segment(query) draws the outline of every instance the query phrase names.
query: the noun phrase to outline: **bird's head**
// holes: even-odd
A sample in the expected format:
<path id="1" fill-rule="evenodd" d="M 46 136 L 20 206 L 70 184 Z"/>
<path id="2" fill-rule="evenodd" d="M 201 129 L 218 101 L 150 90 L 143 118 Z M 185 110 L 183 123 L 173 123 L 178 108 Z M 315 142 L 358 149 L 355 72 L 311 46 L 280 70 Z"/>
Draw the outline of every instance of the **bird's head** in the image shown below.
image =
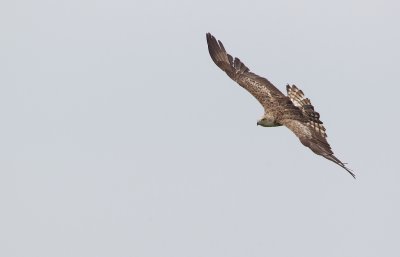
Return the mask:
<path id="1" fill-rule="evenodd" d="M 274 127 L 278 125 L 272 120 L 268 119 L 264 117 L 262 118 L 261 119 L 257 121 L 257 125 L 259 125 L 265 127 Z"/>
<path id="2" fill-rule="evenodd" d="M 257 126 L 264 126 L 265 127 L 268 122 L 267 121 L 264 117 L 260 119 L 257 121 Z"/>

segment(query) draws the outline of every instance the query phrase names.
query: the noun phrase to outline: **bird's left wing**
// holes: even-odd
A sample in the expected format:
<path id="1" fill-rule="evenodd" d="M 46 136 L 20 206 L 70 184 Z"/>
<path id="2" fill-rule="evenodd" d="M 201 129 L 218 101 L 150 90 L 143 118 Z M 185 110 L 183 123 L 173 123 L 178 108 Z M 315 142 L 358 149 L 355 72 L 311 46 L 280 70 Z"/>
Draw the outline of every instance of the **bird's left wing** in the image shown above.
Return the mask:
<path id="1" fill-rule="evenodd" d="M 232 79 L 254 96 L 267 110 L 272 99 L 286 98 L 286 96 L 280 91 L 270 82 L 268 80 L 253 73 L 247 68 L 245 64 L 241 62 L 239 58 L 234 58 L 227 53 L 221 41 L 217 41 L 216 38 L 209 33 L 206 35 L 209 53 L 214 63 L 228 75 Z"/>

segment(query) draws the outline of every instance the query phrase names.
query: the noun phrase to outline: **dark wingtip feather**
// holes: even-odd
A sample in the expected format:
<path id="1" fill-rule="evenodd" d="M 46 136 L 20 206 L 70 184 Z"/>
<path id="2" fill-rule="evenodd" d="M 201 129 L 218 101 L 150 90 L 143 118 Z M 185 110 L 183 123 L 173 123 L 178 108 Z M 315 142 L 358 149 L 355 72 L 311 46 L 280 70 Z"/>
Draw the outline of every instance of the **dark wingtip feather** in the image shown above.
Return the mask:
<path id="1" fill-rule="evenodd" d="M 343 165 L 338 164 L 342 167 L 342 168 L 346 170 L 355 180 L 356 178 L 356 176 L 353 172 L 353 171 L 346 167 L 344 163 L 342 163 Z"/>
<path id="2" fill-rule="evenodd" d="M 226 53 L 221 43 L 217 41 L 215 37 L 210 33 L 207 33 L 206 36 L 209 53 L 213 61 L 218 65 L 218 62 L 221 61 L 225 61 L 226 57 Z"/>
<path id="3" fill-rule="evenodd" d="M 218 40 L 212 35 L 209 33 L 207 33 L 207 41 L 209 53 L 213 61 L 218 67 L 224 71 L 232 78 L 232 77 L 234 73 L 233 58 L 226 51 L 222 42 Z"/>
<path id="4" fill-rule="evenodd" d="M 333 155 L 324 155 L 322 156 L 329 160 L 335 163 L 344 169 L 355 179 L 356 179 L 356 176 L 351 169 L 347 168 L 345 164 L 347 164 L 340 161 L 340 160 Z"/>

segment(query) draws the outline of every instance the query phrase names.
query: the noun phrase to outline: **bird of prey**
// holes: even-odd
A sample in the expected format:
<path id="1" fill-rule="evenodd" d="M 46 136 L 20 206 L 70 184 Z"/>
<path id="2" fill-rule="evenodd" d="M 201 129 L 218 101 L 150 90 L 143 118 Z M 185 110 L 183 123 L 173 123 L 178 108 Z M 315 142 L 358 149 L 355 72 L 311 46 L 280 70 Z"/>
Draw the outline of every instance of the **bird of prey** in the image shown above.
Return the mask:
<path id="1" fill-rule="evenodd" d="M 303 92 L 294 85 L 287 85 L 287 96 L 285 95 L 266 79 L 253 73 L 241 62 L 239 58 L 234 58 L 227 53 L 221 41 L 217 41 L 215 37 L 209 33 L 206 35 L 209 53 L 214 63 L 228 75 L 233 80 L 255 97 L 264 108 L 264 114 L 257 124 L 266 127 L 270 127 L 285 126 L 293 132 L 299 139 L 302 144 L 311 149 L 314 153 L 322 156 L 340 166 L 351 174 L 355 179 L 355 174 L 341 161 L 335 156 L 327 140 L 327 135 L 319 114 L 314 108 L 309 99 L 304 96 Z"/>

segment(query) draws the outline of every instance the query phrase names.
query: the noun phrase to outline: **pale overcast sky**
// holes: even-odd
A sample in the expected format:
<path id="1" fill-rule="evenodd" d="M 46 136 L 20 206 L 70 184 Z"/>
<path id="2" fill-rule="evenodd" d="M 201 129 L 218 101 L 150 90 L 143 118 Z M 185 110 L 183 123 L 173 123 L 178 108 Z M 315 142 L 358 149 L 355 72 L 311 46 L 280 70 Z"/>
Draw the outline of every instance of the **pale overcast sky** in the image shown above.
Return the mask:
<path id="1" fill-rule="evenodd" d="M 399 143 L 400 5 L 398 1 L 195 1 L 62 0 L 58 1 L 5 0 L 0 5 L 0 256 L 15 257 L 220 257 L 302 256 L 313 257 L 400 257 L 400 186 Z M 356 181 L 342 168 L 310 151 L 285 127 L 265 128 L 255 126 L 264 111 L 255 99 L 226 76 L 209 58 L 205 33 L 210 32 L 223 42 L 228 52 L 238 57 L 254 72 L 267 78 L 284 92 L 286 83 L 296 84 L 312 101 L 326 126 L 330 143 L 337 157 L 348 164 L 358 176 Z"/>

